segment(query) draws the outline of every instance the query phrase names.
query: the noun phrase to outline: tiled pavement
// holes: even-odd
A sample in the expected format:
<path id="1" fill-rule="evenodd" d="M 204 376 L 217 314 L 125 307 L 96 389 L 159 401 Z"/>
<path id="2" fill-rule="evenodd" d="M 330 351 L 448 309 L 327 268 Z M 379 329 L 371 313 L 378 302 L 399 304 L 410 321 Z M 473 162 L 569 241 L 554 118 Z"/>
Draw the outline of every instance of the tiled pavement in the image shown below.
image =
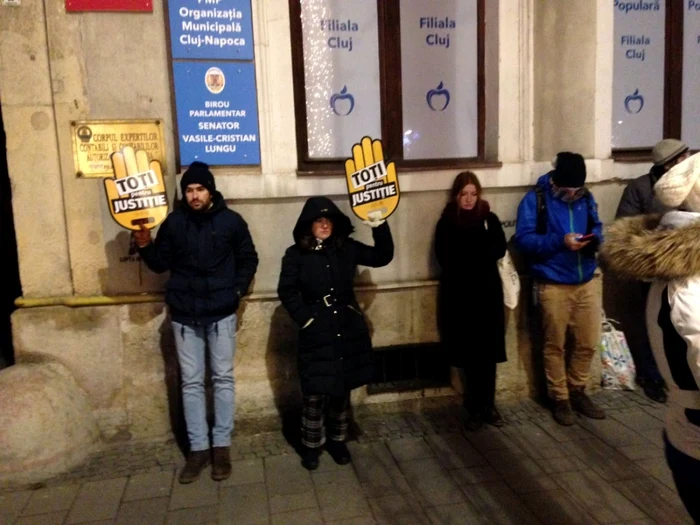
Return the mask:
<path id="1" fill-rule="evenodd" d="M 469 524 L 692 524 L 677 496 L 663 456 L 661 436 L 663 406 L 650 403 L 639 393 L 601 392 L 594 398 L 609 410 L 606 421 L 579 420 L 576 426 L 565 428 L 554 423 L 545 409 L 530 401 L 501 408 L 509 424 L 501 429 L 486 428 L 477 432 L 463 432 L 458 399 L 452 397 L 359 408 L 354 416 L 362 432 L 350 446 L 354 463 L 340 468 L 324 453 L 319 470 L 308 473 L 281 434 L 265 422 L 239 424 L 232 448 L 234 463 L 232 478 L 220 483 L 212 482 L 207 473 L 192 485 L 178 485 L 174 475 L 183 462 L 175 443 L 133 443 L 116 445 L 97 456 L 80 469 L 35 487 L 17 487 L 0 493 L 0 525 L 69 525 L 260 524 L 270 525 Z"/>

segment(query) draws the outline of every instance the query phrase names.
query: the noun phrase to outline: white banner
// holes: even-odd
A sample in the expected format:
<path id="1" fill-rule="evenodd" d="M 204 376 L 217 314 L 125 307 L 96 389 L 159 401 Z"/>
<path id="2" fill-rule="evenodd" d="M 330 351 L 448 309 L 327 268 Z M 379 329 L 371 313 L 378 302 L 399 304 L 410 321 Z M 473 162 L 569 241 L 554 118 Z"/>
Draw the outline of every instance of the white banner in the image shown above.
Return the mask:
<path id="1" fill-rule="evenodd" d="M 685 0 L 684 23 L 683 71 L 682 100 L 682 120 L 681 139 L 692 149 L 700 149 L 700 87 L 698 83 L 700 79 L 700 0 Z"/>
<path id="2" fill-rule="evenodd" d="M 612 0 L 614 12 L 614 62 L 613 97 L 612 148 L 631 148 L 652 147 L 663 138 L 665 60 L 665 1 L 655 0 Z"/>
<path id="3" fill-rule="evenodd" d="M 475 157 L 478 153 L 478 127 L 477 0 L 401 0 L 401 33 L 403 128 L 404 159 L 429 159 Z"/>
<path id="4" fill-rule="evenodd" d="M 314 158 L 342 158 L 364 136 L 381 137 L 381 123 L 377 9 L 377 0 L 301 0 L 308 142 L 309 157 Z"/>

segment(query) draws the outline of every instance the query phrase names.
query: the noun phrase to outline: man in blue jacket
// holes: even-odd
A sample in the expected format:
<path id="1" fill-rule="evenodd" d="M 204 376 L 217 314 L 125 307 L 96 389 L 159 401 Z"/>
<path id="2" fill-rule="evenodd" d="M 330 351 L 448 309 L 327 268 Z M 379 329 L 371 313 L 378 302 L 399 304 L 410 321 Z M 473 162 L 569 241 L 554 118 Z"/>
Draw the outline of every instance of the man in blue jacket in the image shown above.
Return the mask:
<path id="1" fill-rule="evenodd" d="M 204 162 L 193 162 L 181 178 L 182 205 L 169 215 L 160 227 L 155 243 L 151 242 L 150 231 L 144 228 L 134 234 L 141 257 L 152 271 L 159 273 L 170 270 L 170 278 L 166 286 L 165 301 L 169 308 L 181 372 L 184 412 L 190 448 L 186 464 L 179 477 L 180 483 L 189 483 L 196 480 L 205 466 L 212 460 L 212 478 L 219 481 L 227 478 L 231 472 L 229 448 L 233 429 L 234 399 L 233 359 L 237 324 L 236 313 L 241 297 L 247 292 L 258 265 L 258 257 L 247 224 L 241 216 L 228 208 L 222 195 L 216 189 L 213 175 Z M 211 452 L 204 383 L 207 346 L 214 393 L 214 410 L 215 420 L 212 435 Z"/>
<path id="2" fill-rule="evenodd" d="M 575 421 L 572 409 L 590 418 L 603 419 L 605 412 L 592 402 L 585 393 L 591 362 L 600 341 L 602 301 L 599 284 L 593 277 L 597 266 L 595 253 L 603 239 L 595 199 L 585 187 L 586 169 L 583 157 L 577 153 L 559 152 L 554 163 L 555 169 L 539 178 L 536 188 L 528 192 L 519 205 L 515 241 L 518 249 L 528 256 L 535 289 L 535 296 L 540 307 L 544 340 L 543 356 L 548 393 L 553 402 L 553 417 L 561 425 L 571 425 Z M 567 329 L 571 330 L 575 343 L 567 368 L 565 353 Z"/>

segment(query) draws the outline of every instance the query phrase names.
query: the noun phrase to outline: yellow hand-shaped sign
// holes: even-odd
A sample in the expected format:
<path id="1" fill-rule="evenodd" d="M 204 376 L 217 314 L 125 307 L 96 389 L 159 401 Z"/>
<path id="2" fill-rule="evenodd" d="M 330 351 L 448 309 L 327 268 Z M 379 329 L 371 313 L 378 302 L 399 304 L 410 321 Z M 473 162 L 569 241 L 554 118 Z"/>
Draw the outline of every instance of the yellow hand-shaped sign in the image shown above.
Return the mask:
<path id="1" fill-rule="evenodd" d="M 104 178 L 104 183 L 111 214 L 115 221 L 124 228 L 135 231 L 140 229 L 142 224 L 151 229 L 159 225 L 166 217 L 168 210 L 166 190 L 160 163 L 155 160 L 149 162 L 147 153 L 141 149 L 135 152 L 132 147 L 127 146 L 120 151 L 112 153 L 111 158 L 115 178 Z"/>
<path id="2" fill-rule="evenodd" d="M 350 200 L 353 212 L 361 219 L 365 221 L 373 221 L 386 219 L 395 211 L 398 206 L 400 196 L 398 179 L 394 162 L 385 163 L 382 142 L 378 139 L 373 140 L 369 137 L 364 137 L 359 144 L 355 144 L 352 149 L 352 158 L 345 160 L 345 171 Z"/>

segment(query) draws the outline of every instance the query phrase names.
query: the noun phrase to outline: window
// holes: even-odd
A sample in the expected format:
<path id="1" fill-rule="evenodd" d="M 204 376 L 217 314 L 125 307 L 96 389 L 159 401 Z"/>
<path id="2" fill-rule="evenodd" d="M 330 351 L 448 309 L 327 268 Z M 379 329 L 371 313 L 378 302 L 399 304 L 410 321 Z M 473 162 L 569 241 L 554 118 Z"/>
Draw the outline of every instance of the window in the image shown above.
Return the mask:
<path id="1" fill-rule="evenodd" d="M 615 32 L 612 143 L 615 157 L 642 160 L 648 158 L 651 149 L 656 142 L 667 137 L 681 139 L 694 149 L 700 149 L 700 85 L 697 80 L 700 75 L 700 0 L 613 0 Z"/>
<path id="2" fill-rule="evenodd" d="M 383 139 L 386 155 L 399 166 L 413 169 L 468 166 L 484 160 L 484 0 L 367 0 L 294 0 L 290 2 L 299 172 L 334 172 L 342 170 L 342 162 L 350 153 L 352 145 L 366 135 Z"/>

